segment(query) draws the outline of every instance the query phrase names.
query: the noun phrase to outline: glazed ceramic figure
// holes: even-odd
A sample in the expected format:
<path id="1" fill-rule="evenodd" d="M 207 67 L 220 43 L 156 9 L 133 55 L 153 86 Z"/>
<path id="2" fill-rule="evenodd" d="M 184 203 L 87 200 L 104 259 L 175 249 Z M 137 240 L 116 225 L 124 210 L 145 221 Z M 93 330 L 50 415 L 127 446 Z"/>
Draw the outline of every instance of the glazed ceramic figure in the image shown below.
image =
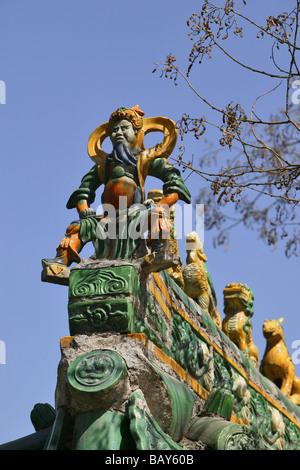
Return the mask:
<path id="1" fill-rule="evenodd" d="M 56 257 L 52 259 L 44 259 L 42 263 L 44 267 L 55 265 L 69 266 L 74 262 L 80 262 L 79 254 L 85 243 L 95 238 L 96 225 L 100 218 L 90 206 L 94 202 L 97 189 L 104 184 L 104 189 L 101 202 L 113 206 L 116 210 L 120 210 L 120 201 L 129 208 L 136 204 L 145 204 L 148 208 L 149 202 L 145 200 L 145 180 L 148 175 L 156 177 L 163 181 L 163 196 L 157 204 L 152 204 L 151 213 L 158 211 L 158 221 L 162 220 L 163 207 L 170 207 L 180 199 L 188 203 L 190 202 L 190 194 L 183 181 L 179 171 L 167 162 L 167 158 L 174 148 L 177 138 L 177 131 L 175 123 L 171 119 L 160 117 L 143 119 L 144 113 L 136 106 L 132 108 L 118 108 L 110 117 L 109 121 L 101 125 L 91 134 L 88 144 L 88 152 L 95 164 L 89 172 L 84 176 L 78 189 L 73 192 L 67 204 L 68 209 L 77 208 L 80 220 L 72 223 L 67 229 L 65 236 L 57 249 Z M 164 140 L 151 149 L 144 149 L 144 135 L 154 131 L 164 132 Z M 112 152 L 108 154 L 102 150 L 102 143 L 108 136 L 113 146 Z M 161 231 L 161 224 L 157 230 Z"/>
<path id="2" fill-rule="evenodd" d="M 203 246 L 196 232 L 187 233 L 187 251 L 186 265 L 183 270 L 184 288 L 185 293 L 196 301 L 207 314 L 209 314 L 217 326 L 221 329 L 222 327 L 222 321 L 217 306 L 216 297 L 210 274 L 207 269 L 206 264 L 207 258 L 203 251 Z M 192 245 L 194 249 L 188 249 Z"/>
<path id="3" fill-rule="evenodd" d="M 252 325 L 251 318 L 253 315 L 253 307 L 254 297 L 250 288 L 246 285 L 242 283 L 229 283 L 224 290 L 224 309 L 225 317 L 222 323 L 222 330 L 238 347 L 250 360 L 257 369 L 259 358 L 257 347 L 254 345 L 252 337 Z"/>
<path id="4" fill-rule="evenodd" d="M 260 372 L 278 386 L 284 394 L 290 397 L 290 399 L 298 405 L 300 404 L 300 379 L 295 376 L 295 367 L 290 356 L 285 343 L 284 338 L 283 327 L 282 329 L 283 318 L 277 319 L 265 320 L 263 326 L 263 334 L 267 341 L 266 348 L 260 367 Z"/>

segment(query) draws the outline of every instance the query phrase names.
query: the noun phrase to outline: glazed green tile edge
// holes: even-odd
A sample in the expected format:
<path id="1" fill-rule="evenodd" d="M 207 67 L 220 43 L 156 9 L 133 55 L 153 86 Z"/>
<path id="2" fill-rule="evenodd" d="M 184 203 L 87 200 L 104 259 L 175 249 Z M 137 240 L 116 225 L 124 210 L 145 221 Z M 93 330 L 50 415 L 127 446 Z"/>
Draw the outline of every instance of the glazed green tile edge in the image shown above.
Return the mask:
<path id="1" fill-rule="evenodd" d="M 191 418 L 196 397 L 185 385 L 175 378 L 163 371 L 152 363 L 151 364 L 152 366 L 162 379 L 168 388 L 172 404 L 172 417 L 170 429 L 170 435 L 174 441 L 179 442 L 182 438 L 187 428 Z"/>
<path id="2" fill-rule="evenodd" d="M 210 449 L 217 450 L 265 450 L 265 447 L 257 435 L 244 426 L 226 421 L 219 418 L 209 417 L 202 417 L 200 418 L 195 418 L 192 423 L 187 434 L 187 437 L 192 440 L 199 440 L 209 447 Z"/>
<path id="3" fill-rule="evenodd" d="M 51 432 L 47 441 L 45 445 L 44 450 L 60 450 L 60 444 L 63 440 L 65 436 L 64 437 L 64 432 L 67 426 L 65 425 L 68 421 L 68 415 L 67 411 L 63 406 L 57 410 L 56 417 Z"/>
<path id="4" fill-rule="evenodd" d="M 75 431 L 73 438 L 73 449 L 78 450 L 184 450 L 183 447 L 174 442 L 169 436 L 164 433 L 150 412 L 143 394 L 140 389 L 130 396 L 128 411 L 128 416 L 120 412 L 99 410 L 86 412 L 78 416 L 76 420 Z"/>
<path id="5" fill-rule="evenodd" d="M 136 450 L 135 444 L 131 436 L 129 426 L 129 421 L 126 415 L 116 411 L 94 410 L 82 414 L 77 417 L 75 425 L 75 430 L 73 438 L 73 450 Z"/>
<path id="6" fill-rule="evenodd" d="M 69 298 L 86 297 L 104 295 L 131 294 L 138 295 L 139 293 L 139 280 L 134 266 L 124 265 L 120 266 L 106 267 L 99 269 L 77 269 L 71 270 L 69 280 Z"/>
<path id="7" fill-rule="evenodd" d="M 130 422 L 130 430 L 136 444 L 137 450 L 184 450 L 184 448 L 172 440 L 169 436 L 164 433 L 150 412 L 143 394 L 141 390 L 138 390 L 130 396 L 128 411 Z"/>
<path id="8" fill-rule="evenodd" d="M 183 450 L 183 447 L 174 442 L 169 436 L 164 433 L 150 412 L 143 394 L 139 389 L 130 396 L 128 412 L 128 417 L 124 414 L 116 411 L 96 410 L 91 411 L 81 414 L 76 418 L 72 449 L 77 450 Z M 61 438 L 64 416 L 64 410 L 60 409 L 59 419 L 54 427 L 50 440 L 46 447 L 47 450 L 53 450 L 58 449 Z"/>

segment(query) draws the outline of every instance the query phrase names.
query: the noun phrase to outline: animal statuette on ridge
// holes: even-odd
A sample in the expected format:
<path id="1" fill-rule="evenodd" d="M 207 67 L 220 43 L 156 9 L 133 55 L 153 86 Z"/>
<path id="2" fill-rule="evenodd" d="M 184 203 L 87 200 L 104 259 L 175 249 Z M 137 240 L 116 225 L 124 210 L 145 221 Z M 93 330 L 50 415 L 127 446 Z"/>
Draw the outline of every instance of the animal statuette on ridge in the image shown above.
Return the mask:
<path id="1" fill-rule="evenodd" d="M 186 294 L 197 302 L 201 307 L 213 320 L 217 326 L 221 329 L 222 323 L 220 315 L 217 306 L 216 297 L 210 276 L 205 264 L 207 260 L 207 258 L 203 251 L 203 246 L 196 232 L 192 232 L 186 235 L 186 250 L 187 252 L 186 265 L 183 270 L 184 290 Z"/>
<path id="2" fill-rule="evenodd" d="M 225 288 L 223 292 L 224 298 L 224 309 L 225 317 L 222 323 L 222 330 L 228 337 L 249 359 L 257 369 L 259 359 L 257 347 L 254 345 L 252 337 L 252 325 L 251 318 L 253 315 L 253 307 L 254 297 L 250 288 L 246 285 L 242 283 L 230 283 Z"/>
<path id="3" fill-rule="evenodd" d="M 283 394 L 287 395 L 292 401 L 298 405 L 300 405 L 300 378 L 295 376 L 295 367 L 290 356 L 284 340 L 284 334 L 282 326 L 283 318 L 278 320 L 274 319 L 270 320 L 265 320 L 263 326 L 263 334 L 267 342 L 265 352 L 260 367 L 260 372 L 278 386 Z"/>

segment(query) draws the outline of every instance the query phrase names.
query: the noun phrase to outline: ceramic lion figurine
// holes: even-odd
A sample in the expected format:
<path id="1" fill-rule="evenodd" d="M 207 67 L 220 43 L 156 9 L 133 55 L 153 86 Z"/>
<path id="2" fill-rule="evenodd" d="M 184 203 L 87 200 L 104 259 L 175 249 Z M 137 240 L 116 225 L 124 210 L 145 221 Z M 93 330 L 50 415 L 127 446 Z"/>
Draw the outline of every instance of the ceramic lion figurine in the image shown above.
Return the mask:
<path id="1" fill-rule="evenodd" d="M 222 330 L 237 347 L 246 355 L 257 369 L 259 357 L 257 348 L 254 344 L 252 338 L 252 325 L 251 318 L 253 314 L 253 305 L 254 297 L 252 291 L 246 284 L 240 283 L 230 283 L 225 288 L 223 292 L 224 296 L 224 309 L 225 317 L 222 323 Z"/>
<path id="2" fill-rule="evenodd" d="M 184 290 L 187 295 L 195 300 L 201 307 L 205 311 L 210 315 L 216 325 L 221 329 L 222 327 L 222 321 L 217 306 L 215 293 L 210 275 L 205 265 L 207 258 L 203 251 L 203 246 L 196 232 L 192 232 L 186 235 L 187 249 L 186 265 L 184 268 L 182 273 L 184 281 Z"/>
<path id="3" fill-rule="evenodd" d="M 278 386 L 283 394 L 287 395 L 292 401 L 298 405 L 300 405 L 300 378 L 295 376 L 295 367 L 290 356 L 284 340 L 284 335 L 282 326 L 283 318 L 277 319 L 265 320 L 263 326 L 263 334 L 267 341 L 266 348 L 260 367 L 260 372 Z"/>

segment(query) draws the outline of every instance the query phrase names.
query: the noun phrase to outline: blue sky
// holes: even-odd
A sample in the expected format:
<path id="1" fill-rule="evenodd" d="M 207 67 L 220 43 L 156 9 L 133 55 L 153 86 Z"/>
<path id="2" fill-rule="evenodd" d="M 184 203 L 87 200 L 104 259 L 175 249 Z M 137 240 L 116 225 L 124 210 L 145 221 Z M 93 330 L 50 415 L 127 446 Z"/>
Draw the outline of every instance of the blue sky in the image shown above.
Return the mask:
<path id="1" fill-rule="evenodd" d="M 41 258 L 53 256 L 68 224 L 77 217 L 75 211 L 68 211 L 65 206 L 70 195 L 93 164 L 86 152 L 88 136 L 118 107 L 140 105 L 148 117 L 160 115 L 178 120 L 183 112 L 199 116 L 208 112 L 202 102 L 196 99 L 182 81 L 176 88 L 170 80 L 159 78 L 159 73 L 152 74 L 155 62 L 162 61 L 171 51 L 183 66 L 191 43 L 187 36 L 186 18 L 202 4 L 198 1 L 156 0 L 141 2 L 135 0 L 108 2 L 96 0 L 44 0 L 0 0 L 0 46 L 1 56 L 0 79 L 6 83 L 6 105 L 0 105 L 0 145 L 2 168 L 0 176 L 2 192 L 1 269 L 1 309 L 0 340 L 6 344 L 6 364 L 0 364 L 0 444 L 34 432 L 30 419 L 31 408 L 38 402 L 54 404 L 57 368 L 60 359 L 59 338 L 69 335 L 67 309 L 67 287 L 41 283 Z M 227 252 L 212 247 L 211 233 L 205 233 L 205 252 L 217 295 L 222 318 L 222 291 L 228 282 L 244 282 L 252 288 L 254 295 L 253 337 L 262 359 L 265 346 L 262 330 L 263 319 L 283 317 L 286 342 L 290 352 L 293 341 L 300 340 L 298 302 L 298 259 L 285 259 L 283 250 L 272 251 L 257 239 L 257 233 L 239 230 L 232 235 L 231 244 Z M 190 79 L 197 89 L 220 106 L 231 101 L 241 101 L 249 107 L 260 92 L 269 89 L 269 85 L 217 56 L 193 72 Z M 261 41 L 250 47 L 245 41 L 231 44 L 236 53 L 263 67 L 268 63 L 269 53 Z M 252 0 L 250 12 L 256 15 L 259 9 L 262 18 L 281 11 L 282 1 L 263 2 Z M 201 155 L 204 143 L 188 139 L 185 143 L 188 155 Z M 187 181 L 194 202 L 202 183 L 199 178 L 191 176 Z M 277 110 L 279 105 L 274 96 L 265 102 L 263 110 L 268 115 Z M 184 241 L 180 241 L 180 254 L 185 260 Z M 285 9 L 293 8 L 293 0 L 285 0 Z M 148 187 L 160 187 L 160 182 L 151 183 Z M 300 376 L 300 365 L 296 365 L 296 375 Z"/>

